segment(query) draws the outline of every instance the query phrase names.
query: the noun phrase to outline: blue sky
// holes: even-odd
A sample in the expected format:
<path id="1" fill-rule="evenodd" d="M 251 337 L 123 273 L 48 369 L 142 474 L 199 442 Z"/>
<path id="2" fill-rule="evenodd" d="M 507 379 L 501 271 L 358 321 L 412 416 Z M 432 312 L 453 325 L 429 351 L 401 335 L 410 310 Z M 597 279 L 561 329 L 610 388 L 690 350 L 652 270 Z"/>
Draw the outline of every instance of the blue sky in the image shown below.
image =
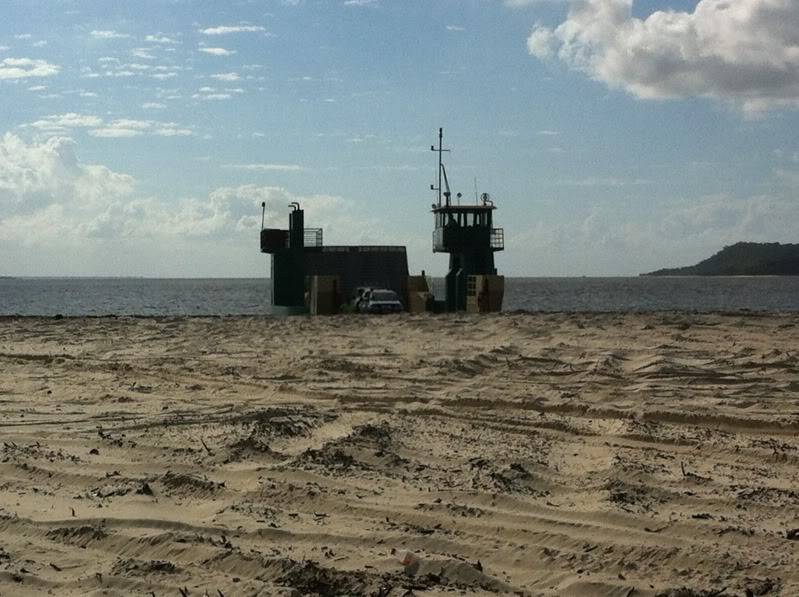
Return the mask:
<path id="1" fill-rule="evenodd" d="M 443 125 L 453 189 L 473 198 L 475 185 L 495 199 L 507 246 L 497 265 L 506 275 L 631 275 L 662 267 L 693 263 L 738 240 L 797 242 L 799 170 L 799 5 L 792 0 L 635 0 L 346 0 L 154 1 L 120 2 L 4 0 L 0 15 L 0 275 L 265 276 L 268 259 L 257 252 L 261 200 L 268 203 L 268 223 L 285 227 L 288 203 L 297 199 L 307 208 L 306 224 L 325 228 L 326 243 L 406 244 L 412 269 L 443 273 L 447 257 L 431 253 L 430 185 L 435 176 L 435 156 L 428 150 Z"/>

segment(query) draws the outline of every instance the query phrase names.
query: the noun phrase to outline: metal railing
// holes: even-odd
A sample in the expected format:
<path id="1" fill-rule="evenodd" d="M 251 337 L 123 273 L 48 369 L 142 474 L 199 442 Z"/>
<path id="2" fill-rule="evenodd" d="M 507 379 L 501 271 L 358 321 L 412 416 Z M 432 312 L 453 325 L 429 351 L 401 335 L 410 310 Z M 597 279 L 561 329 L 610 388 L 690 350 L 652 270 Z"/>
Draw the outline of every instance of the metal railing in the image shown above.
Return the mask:
<path id="1" fill-rule="evenodd" d="M 304 247 L 323 247 L 323 228 L 304 228 Z"/>
<path id="2" fill-rule="evenodd" d="M 492 228 L 490 238 L 490 245 L 493 250 L 504 250 L 504 228 Z"/>

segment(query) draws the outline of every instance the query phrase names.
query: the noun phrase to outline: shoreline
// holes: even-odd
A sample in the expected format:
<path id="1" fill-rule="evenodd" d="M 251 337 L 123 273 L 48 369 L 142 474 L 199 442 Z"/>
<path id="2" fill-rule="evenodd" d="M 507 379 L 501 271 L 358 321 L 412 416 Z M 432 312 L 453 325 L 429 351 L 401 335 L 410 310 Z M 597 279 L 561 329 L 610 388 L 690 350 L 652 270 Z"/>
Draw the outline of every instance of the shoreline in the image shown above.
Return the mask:
<path id="1" fill-rule="evenodd" d="M 306 314 L 291 315 L 259 314 L 101 314 L 97 315 L 83 314 L 79 315 L 51 314 L 0 314 L 0 321 L 26 319 L 58 320 L 97 319 L 170 319 L 242 319 L 303 320 L 327 319 L 360 321 L 365 319 L 378 321 L 391 318 L 422 319 L 445 319 L 469 318 L 479 319 L 521 316 L 531 317 L 540 316 L 643 316 L 683 315 L 688 316 L 719 316 L 728 317 L 741 316 L 764 317 L 787 317 L 799 315 L 799 310 L 759 310 L 743 308 L 738 310 L 680 310 L 676 309 L 654 310 L 609 310 L 605 311 L 589 310 L 582 311 L 562 310 L 531 310 L 517 309 L 487 314 L 473 314 L 464 312 L 450 313 L 409 313 L 372 315 L 359 313 L 341 313 L 333 315 L 321 315 L 317 316 Z"/>

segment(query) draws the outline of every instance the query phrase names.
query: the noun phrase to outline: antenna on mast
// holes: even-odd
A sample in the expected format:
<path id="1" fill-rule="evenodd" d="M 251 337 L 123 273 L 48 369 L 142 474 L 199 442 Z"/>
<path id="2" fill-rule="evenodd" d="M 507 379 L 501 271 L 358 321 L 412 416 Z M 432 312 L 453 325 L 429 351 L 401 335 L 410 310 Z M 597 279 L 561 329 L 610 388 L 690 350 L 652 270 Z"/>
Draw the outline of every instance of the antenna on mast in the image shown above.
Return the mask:
<path id="1" fill-rule="evenodd" d="M 439 147 L 431 146 L 431 151 L 438 153 L 438 186 L 431 185 L 431 190 L 437 191 L 438 195 L 437 200 L 438 207 L 441 207 L 442 199 L 442 174 L 446 185 L 446 191 L 443 193 L 445 198 L 446 205 L 449 206 L 450 202 L 450 192 L 442 157 L 444 152 L 448 152 L 451 150 L 443 148 L 443 128 L 439 128 Z"/>

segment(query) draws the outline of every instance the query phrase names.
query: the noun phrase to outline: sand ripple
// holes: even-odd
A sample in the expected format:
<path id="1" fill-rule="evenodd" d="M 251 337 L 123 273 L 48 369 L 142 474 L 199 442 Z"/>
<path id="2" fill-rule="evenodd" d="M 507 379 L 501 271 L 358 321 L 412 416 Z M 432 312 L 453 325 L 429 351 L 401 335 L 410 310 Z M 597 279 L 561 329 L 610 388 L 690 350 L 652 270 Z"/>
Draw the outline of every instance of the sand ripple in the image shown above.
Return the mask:
<path id="1" fill-rule="evenodd" d="M 514 313 L 482 317 L 418 316 L 303 318 L 112 318 L 88 319 L 0 318 L 0 595 L 419 595 L 484 594 L 704 597 L 711 595 L 799 595 L 799 319 L 796 315 L 651 313 L 643 315 Z"/>

